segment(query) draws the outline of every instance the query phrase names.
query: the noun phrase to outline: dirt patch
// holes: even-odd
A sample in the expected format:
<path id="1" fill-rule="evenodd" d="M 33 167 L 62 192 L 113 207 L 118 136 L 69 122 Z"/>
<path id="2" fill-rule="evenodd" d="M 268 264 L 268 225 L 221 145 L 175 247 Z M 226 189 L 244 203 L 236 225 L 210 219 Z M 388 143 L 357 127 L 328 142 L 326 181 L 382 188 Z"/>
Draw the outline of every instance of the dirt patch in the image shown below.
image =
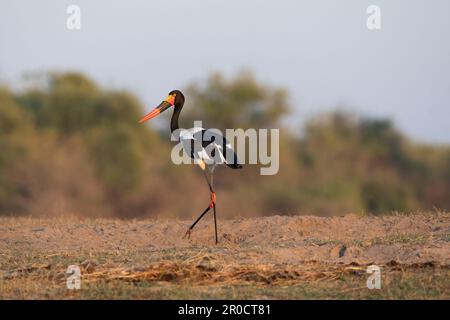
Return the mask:
<path id="1" fill-rule="evenodd" d="M 219 221 L 220 245 L 214 245 L 212 220 L 204 220 L 195 228 L 190 240 L 182 238 L 191 221 L 165 220 L 104 220 L 0 218 L 0 283 L 4 297 L 43 297 L 36 289 L 43 280 L 60 294 L 64 288 L 67 266 L 74 264 L 81 266 L 84 284 L 100 283 L 107 281 L 129 283 L 168 283 L 180 286 L 194 285 L 207 287 L 213 285 L 240 286 L 293 286 L 321 282 L 334 283 L 352 276 L 364 286 L 367 265 L 377 264 L 386 272 L 407 272 L 413 277 L 418 269 L 440 274 L 439 283 L 445 296 L 450 285 L 448 280 L 450 261 L 450 214 L 441 212 L 377 217 L 361 217 L 354 215 L 330 218 L 312 217 L 273 217 Z M 26 283 L 24 291 L 18 288 Z"/>

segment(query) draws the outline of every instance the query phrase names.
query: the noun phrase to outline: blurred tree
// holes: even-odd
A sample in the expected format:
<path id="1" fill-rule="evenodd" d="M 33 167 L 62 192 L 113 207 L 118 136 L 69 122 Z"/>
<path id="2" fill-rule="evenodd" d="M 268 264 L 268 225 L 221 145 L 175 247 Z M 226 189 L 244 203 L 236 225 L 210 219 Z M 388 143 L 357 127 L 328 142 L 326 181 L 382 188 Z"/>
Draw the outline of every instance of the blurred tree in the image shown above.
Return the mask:
<path id="1" fill-rule="evenodd" d="M 113 198 L 120 197 L 120 195 L 135 191 L 140 186 L 143 176 L 144 151 L 135 132 L 134 132 L 121 123 L 111 127 L 101 127 L 90 132 L 89 137 L 89 146 L 96 170 L 108 190 Z"/>
<path id="2" fill-rule="evenodd" d="M 11 92 L 5 88 L 0 88 L 0 212 L 5 211 L 14 210 L 20 208 L 17 199 L 26 193 L 25 189 L 20 186 L 13 183 L 14 175 L 20 163 L 24 161 L 28 154 L 28 139 L 32 137 L 33 133 L 33 128 L 27 114 L 19 106 L 16 102 Z"/>
<path id="3" fill-rule="evenodd" d="M 187 106 L 183 111 L 183 121 L 187 127 L 192 127 L 194 120 L 202 120 L 204 127 L 211 128 L 217 128 L 221 130 L 228 128 L 269 128 L 278 126 L 280 121 L 288 112 L 290 108 L 287 99 L 287 93 L 284 89 L 271 87 L 258 82 L 252 74 L 248 71 L 242 71 L 231 79 L 225 79 L 220 73 L 215 73 L 210 76 L 204 85 L 194 84 L 189 85 L 186 90 L 187 98 Z"/>
<path id="4" fill-rule="evenodd" d="M 99 87 L 90 79 L 79 73 L 51 74 L 23 92 L 13 92 L 6 88 L 0 88 L 0 214 L 51 214 L 74 213 L 88 216 L 113 214 L 123 217 L 154 215 L 192 217 L 192 212 L 186 210 L 186 202 L 202 209 L 209 192 L 204 186 L 202 175 L 187 166 L 175 166 L 170 160 L 171 142 L 147 126 L 136 123 L 145 110 L 134 94 L 124 91 L 110 91 Z M 187 105 L 183 111 L 182 126 L 191 127 L 194 120 L 203 120 L 204 127 L 225 128 L 280 128 L 280 171 L 275 176 L 259 176 L 259 166 L 245 165 L 243 171 L 218 170 L 216 184 L 219 194 L 219 214 L 226 216 L 249 216 L 305 213 L 330 215 L 354 212 L 386 213 L 394 211 L 437 208 L 450 209 L 450 148 L 446 146 L 423 145 L 412 141 L 401 135 L 390 120 L 359 118 L 346 111 L 331 112 L 306 121 L 304 135 L 299 137 L 282 127 L 281 122 L 289 110 L 287 91 L 260 83 L 250 72 L 241 72 L 235 78 L 227 79 L 217 73 L 208 78 L 205 83 L 189 85 L 186 91 Z M 170 117 L 170 111 L 163 116 Z"/>

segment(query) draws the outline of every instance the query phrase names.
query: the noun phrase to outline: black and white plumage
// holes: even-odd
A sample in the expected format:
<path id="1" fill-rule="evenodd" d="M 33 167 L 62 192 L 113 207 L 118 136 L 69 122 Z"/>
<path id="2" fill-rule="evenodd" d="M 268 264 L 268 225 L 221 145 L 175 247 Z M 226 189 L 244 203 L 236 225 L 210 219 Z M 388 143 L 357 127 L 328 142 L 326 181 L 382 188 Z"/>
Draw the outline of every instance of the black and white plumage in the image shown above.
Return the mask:
<path id="1" fill-rule="evenodd" d="M 238 169 L 242 167 L 238 162 L 237 156 L 228 140 L 220 134 L 211 130 L 206 129 L 199 127 L 195 127 L 190 129 L 181 130 L 179 140 L 183 145 L 185 152 L 198 163 L 199 162 L 204 161 L 207 166 L 213 171 L 215 167 L 221 164 L 224 164 L 233 169 Z"/>
<path id="2" fill-rule="evenodd" d="M 233 169 L 239 169 L 243 167 L 239 162 L 237 156 L 228 140 L 215 130 L 196 127 L 189 129 L 180 129 L 178 119 L 185 102 L 185 98 L 181 91 L 177 90 L 173 90 L 161 104 L 141 119 L 140 124 L 155 117 L 169 108 L 174 107 L 170 125 L 172 135 L 181 142 L 184 150 L 201 168 L 210 191 L 211 197 L 209 205 L 197 219 L 189 228 L 185 235 L 189 237 L 193 228 L 204 216 L 210 209 L 213 209 L 215 229 L 215 238 L 216 244 L 218 243 L 216 210 L 216 195 L 213 188 L 213 174 L 215 169 L 218 165 L 223 164 Z M 206 171 L 207 167 L 209 170 L 209 179 Z"/>

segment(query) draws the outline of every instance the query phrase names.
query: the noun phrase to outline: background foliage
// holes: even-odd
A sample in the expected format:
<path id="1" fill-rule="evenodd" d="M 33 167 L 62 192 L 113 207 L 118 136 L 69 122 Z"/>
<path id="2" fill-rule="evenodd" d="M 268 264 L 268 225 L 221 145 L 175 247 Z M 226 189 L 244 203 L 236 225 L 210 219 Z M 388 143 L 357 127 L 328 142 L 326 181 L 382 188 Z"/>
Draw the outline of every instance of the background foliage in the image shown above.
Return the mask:
<path id="1" fill-rule="evenodd" d="M 117 216 L 121 217 L 162 216 L 192 217 L 208 204 L 209 195 L 198 168 L 187 166 L 175 166 L 170 160 L 171 143 L 168 138 L 168 123 L 158 132 L 152 124 L 146 126 L 136 123 L 144 113 L 144 107 L 132 93 L 102 88 L 86 76 L 78 73 L 50 74 L 33 87 L 18 91 L 0 87 L 0 215 L 49 215 L 72 214 L 88 216 Z M 359 118 L 346 111 L 337 111 L 308 119 L 300 137 L 282 127 L 282 120 L 291 115 L 287 91 L 260 83 L 250 72 L 243 72 L 230 79 L 215 73 L 202 83 L 188 84 L 184 90 L 187 97 L 187 103 L 181 116 L 181 127 L 191 127 L 194 120 L 201 119 L 205 127 L 226 128 L 280 128 L 280 172 L 274 176 L 259 176 L 259 166 L 246 165 L 243 170 L 233 171 L 226 168 L 218 170 L 216 181 L 220 216 L 251 216 L 281 214 L 304 214 L 339 215 L 350 212 L 374 214 L 436 208 L 450 210 L 450 147 L 421 144 L 410 140 L 397 130 L 391 120 Z M 161 120 L 167 122 L 169 115 Z"/>

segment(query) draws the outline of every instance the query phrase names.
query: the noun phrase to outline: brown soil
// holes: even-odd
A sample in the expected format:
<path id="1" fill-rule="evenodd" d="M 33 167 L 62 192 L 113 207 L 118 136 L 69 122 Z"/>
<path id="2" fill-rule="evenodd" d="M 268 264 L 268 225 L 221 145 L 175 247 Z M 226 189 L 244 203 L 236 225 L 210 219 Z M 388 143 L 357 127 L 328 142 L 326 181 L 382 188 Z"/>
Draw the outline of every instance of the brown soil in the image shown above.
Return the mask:
<path id="1" fill-rule="evenodd" d="M 332 281 L 345 274 L 365 274 L 365 265 L 376 264 L 392 270 L 412 270 L 429 267 L 448 271 L 450 260 L 450 214 L 442 212 L 376 217 L 363 217 L 351 214 L 341 217 L 295 217 L 277 216 L 251 219 L 219 220 L 220 243 L 215 246 L 213 224 L 211 217 L 206 218 L 197 225 L 189 239 L 182 239 L 191 221 L 165 220 L 105 220 L 6 218 L 0 219 L 0 282 L 4 287 L 7 297 L 14 297 L 14 281 L 45 276 L 48 281 L 64 282 L 64 272 L 69 264 L 79 264 L 83 271 L 84 281 L 112 280 L 193 283 L 200 285 L 227 283 L 233 285 L 250 283 L 262 285 L 293 284 L 308 281 Z"/>

